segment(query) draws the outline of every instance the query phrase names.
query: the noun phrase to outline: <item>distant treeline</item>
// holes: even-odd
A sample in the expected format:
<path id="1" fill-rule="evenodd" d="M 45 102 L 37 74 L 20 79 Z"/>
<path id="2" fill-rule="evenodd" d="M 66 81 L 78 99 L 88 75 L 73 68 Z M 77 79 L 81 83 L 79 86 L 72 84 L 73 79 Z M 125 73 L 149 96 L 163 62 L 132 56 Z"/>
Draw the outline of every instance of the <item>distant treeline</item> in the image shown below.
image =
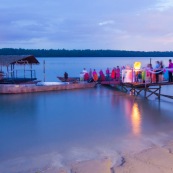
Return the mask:
<path id="1" fill-rule="evenodd" d="M 159 52 L 161 51 L 152 51 L 148 52 L 142 51 L 135 51 L 117 50 L 92 50 L 88 49 L 84 50 L 75 50 L 57 49 L 58 50 L 52 49 L 48 49 L 50 50 L 44 49 L 19 49 L 7 48 L 4 48 L 0 49 L 0 55 L 33 55 L 36 57 L 173 57 L 173 51 Z"/>

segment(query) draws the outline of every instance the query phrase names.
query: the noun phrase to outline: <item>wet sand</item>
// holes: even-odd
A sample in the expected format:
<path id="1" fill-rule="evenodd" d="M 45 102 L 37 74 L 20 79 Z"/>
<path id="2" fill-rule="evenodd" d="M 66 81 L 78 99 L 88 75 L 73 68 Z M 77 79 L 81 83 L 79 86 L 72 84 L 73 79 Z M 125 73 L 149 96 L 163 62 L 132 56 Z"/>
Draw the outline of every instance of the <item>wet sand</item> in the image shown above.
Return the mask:
<path id="1" fill-rule="evenodd" d="M 98 160 L 91 160 L 79 162 L 72 165 L 71 166 L 70 170 L 60 169 L 56 171 L 54 170 L 55 172 L 60 173 L 149 173 L 147 172 L 156 173 L 173 173 L 173 142 L 171 142 L 166 145 L 161 147 L 159 146 L 154 146 L 151 148 L 146 149 L 140 152 L 131 154 L 124 154 L 121 159 L 121 163 L 118 164 L 120 165 L 111 165 L 113 164 L 110 158 L 105 158 Z M 47 171 L 51 173 L 51 170 Z"/>
<path id="2" fill-rule="evenodd" d="M 133 155 L 125 155 L 124 158 L 124 162 L 121 166 L 115 167 L 114 168 L 114 169 L 116 173 L 127 173 L 125 172 L 132 173 L 145 173 L 149 172 L 156 173 L 172 173 L 173 171 L 173 142 L 170 143 L 162 147 L 156 146 L 142 151 Z"/>

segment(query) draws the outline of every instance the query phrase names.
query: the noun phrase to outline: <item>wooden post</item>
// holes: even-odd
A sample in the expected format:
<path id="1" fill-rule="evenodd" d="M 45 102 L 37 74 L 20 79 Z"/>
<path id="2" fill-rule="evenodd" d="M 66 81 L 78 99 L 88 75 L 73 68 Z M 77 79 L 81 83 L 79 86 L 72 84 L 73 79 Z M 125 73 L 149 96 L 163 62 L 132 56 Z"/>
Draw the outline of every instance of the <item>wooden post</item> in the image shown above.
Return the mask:
<path id="1" fill-rule="evenodd" d="M 134 97 L 136 94 L 136 90 L 134 86 L 132 86 L 132 90 Z"/>
<path id="2" fill-rule="evenodd" d="M 9 77 L 9 69 L 7 64 L 7 77 Z"/>
<path id="3" fill-rule="evenodd" d="M 45 81 L 45 59 L 43 62 L 43 67 L 44 79 L 44 83 Z"/>
<path id="4" fill-rule="evenodd" d="M 13 77 L 15 77 L 14 67 L 14 63 L 13 66 Z"/>
<path id="5" fill-rule="evenodd" d="M 146 99 L 147 91 L 146 78 L 147 73 L 146 72 L 146 68 L 145 71 L 145 75 L 144 73 L 145 77 L 144 79 L 145 81 L 145 88 L 144 93 Z"/>
<path id="6" fill-rule="evenodd" d="M 11 72 L 10 75 L 12 79 L 12 73 L 13 69 L 12 68 L 12 64 L 10 65 L 11 67 Z"/>
<path id="7" fill-rule="evenodd" d="M 147 96 L 147 87 L 145 87 L 144 91 L 145 99 Z"/>
<path id="8" fill-rule="evenodd" d="M 24 64 L 24 79 L 26 75 L 25 72 L 25 62 Z"/>
<path id="9" fill-rule="evenodd" d="M 32 63 L 31 65 L 31 80 L 33 77 L 32 71 L 33 73 L 32 68 Z"/>
<path id="10" fill-rule="evenodd" d="M 133 80 L 134 74 L 133 75 L 134 71 L 132 67 L 132 82 L 133 84 Z"/>
<path id="11" fill-rule="evenodd" d="M 160 100 L 161 89 L 161 85 L 159 85 L 159 90 L 158 99 Z"/>

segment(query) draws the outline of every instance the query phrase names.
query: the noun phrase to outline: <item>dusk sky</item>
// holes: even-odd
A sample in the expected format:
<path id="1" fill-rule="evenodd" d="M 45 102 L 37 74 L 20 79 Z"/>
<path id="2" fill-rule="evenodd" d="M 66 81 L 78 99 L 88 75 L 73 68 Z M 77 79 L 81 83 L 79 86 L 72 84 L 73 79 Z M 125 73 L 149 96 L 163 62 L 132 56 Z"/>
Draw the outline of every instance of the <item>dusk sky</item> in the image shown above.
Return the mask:
<path id="1" fill-rule="evenodd" d="M 105 0 L 43 0 L 1 0 L 0 11 L 0 48 L 15 48 L 38 49 L 104 49 L 125 50 L 148 51 L 172 51 L 173 47 L 173 0 Z"/>

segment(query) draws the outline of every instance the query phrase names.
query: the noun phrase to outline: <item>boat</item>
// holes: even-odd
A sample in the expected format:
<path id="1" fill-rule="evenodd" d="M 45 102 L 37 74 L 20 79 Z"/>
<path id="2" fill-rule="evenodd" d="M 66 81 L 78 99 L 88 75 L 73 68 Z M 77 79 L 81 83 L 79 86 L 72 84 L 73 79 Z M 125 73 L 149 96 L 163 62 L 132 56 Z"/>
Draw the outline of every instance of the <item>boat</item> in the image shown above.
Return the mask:
<path id="1" fill-rule="evenodd" d="M 60 81 L 65 82 L 73 82 L 73 83 L 81 81 L 80 80 L 80 78 L 78 77 L 69 77 L 66 79 L 63 77 L 58 77 L 60 76 L 57 77 Z"/>
<path id="2" fill-rule="evenodd" d="M 38 82 L 37 78 L 8 78 L 2 77 L 4 78 L 0 78 L 0 84 L 15 84 L 30 83 L 34 83 Z"/>

